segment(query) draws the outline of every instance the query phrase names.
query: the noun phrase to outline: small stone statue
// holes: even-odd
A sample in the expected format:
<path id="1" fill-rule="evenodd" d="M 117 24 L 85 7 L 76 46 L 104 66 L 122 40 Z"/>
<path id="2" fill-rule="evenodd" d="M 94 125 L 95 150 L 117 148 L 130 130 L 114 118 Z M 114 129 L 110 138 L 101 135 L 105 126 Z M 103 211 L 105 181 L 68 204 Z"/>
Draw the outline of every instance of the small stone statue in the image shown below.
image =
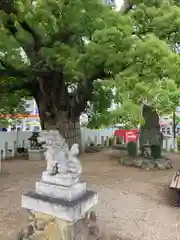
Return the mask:
<path id="1" fill-rule="evenodd" d="M 42 131 L 38 139 L 39 142 L 43 142 L 46 144 L 42 145 L 47 149 L 45 153 L 45 157 L 47 161 L 47 174 L 50 176 L 55 177 L 66 178 L 76 179 L 78 180 L 80 175 L 82 172 L 82 168 L 80 162 L 77 157 L 79 153 L 79 144 L 75 144 L 71 147 L 70 151 L 67 144 L 64 139 L 59 133 L 58 131 L 52 130 L 50 131 Z"/>

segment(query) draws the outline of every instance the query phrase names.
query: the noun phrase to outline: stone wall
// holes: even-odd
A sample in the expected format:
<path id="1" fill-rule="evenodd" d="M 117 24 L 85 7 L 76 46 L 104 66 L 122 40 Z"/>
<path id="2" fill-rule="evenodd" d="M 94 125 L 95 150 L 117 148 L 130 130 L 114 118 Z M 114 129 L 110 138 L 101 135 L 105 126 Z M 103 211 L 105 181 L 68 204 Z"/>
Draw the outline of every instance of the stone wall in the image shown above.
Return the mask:
<path id="1" fill-rule="evenodd" d="M 100 239 L 101 235 L 96 222 L 96 216 L 94 212 L 92 211 L 87 213 L 85 217 L 82 219 L 76 222 L 68 222 L 58 218 L 46 214 L 35 212 L 30 211 L 29 222 L 29 224 L 23 229 L 21 231 L 18 236 L 18 240 L 96 240 Z"/>

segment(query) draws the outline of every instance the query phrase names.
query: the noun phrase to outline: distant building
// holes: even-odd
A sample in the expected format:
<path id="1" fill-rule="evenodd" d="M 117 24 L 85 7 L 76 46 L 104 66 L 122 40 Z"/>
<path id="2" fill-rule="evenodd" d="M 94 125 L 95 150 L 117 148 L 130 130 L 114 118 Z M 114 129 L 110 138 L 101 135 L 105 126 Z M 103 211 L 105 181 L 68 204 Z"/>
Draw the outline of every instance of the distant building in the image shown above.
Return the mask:
<path id="1" fill-rule="evenodd" d="M 172 114 L 167 115 L 161 116 L 160 115 L 160 120 L 159 120 L 160 122 L 161 130 L 164 135 L 167 135 L 172 136 L 173 134 L 173 121 Z M 177 123 L 176 124 L 176 134 L 180 136 L 180 122 L 179 122 Z M 177 107 L 176 110 L 176 116 L 180 117 L 180 107 Z"/>
<path id="2" fill-rule="evenodd" d="M 116 1 L 114 0 L 103 0 L 103 3 L 110 6 L 115 7 L 116 5 Z"/>
<path id="3" fill-rule="evenodd" d="M 29 99 L 31 100 L 25 100 L 25 106 L 24 104 L 25 110 L 25 114 L 27 114 L 28 115 L 23 118 L 22 117 L 21 129 L 24 131 L 40 131 L 41 129 L 40 123 L 39 114 L 38 108 L 35 100 L 33 99 Z"/>

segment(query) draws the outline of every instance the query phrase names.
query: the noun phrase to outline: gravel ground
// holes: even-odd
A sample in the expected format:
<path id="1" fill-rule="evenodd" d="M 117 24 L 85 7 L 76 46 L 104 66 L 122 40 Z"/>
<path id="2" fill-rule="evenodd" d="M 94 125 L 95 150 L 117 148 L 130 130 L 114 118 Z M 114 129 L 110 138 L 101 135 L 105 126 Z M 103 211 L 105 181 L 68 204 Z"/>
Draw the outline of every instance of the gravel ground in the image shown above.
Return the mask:
<path id="1" fill-rule="evenodd" d="M 87 181 L 88 187 L 98 191 L 99 195 L 99 202 L 96 208 L 101 225 L 111 231 L 119 235 L 121 240 L 180 240 L 180 209 L 174 207 L 175 199 L 174 191 L 169 190 L 169 184 L 176 169 L 180 168 L 180 155 L 172 154 L 168 154 L 174 164 L 174 169 L 163 171 L 152 171 L 146 172 L 140 169 L 122 166 L 117 163 L 117 159 L 112 157 L 112 153 L 108 152 L 92 154 L 82 156 L 83 172 L 82 179 Z M 25 210 L 21 209 L 21 193 L 34 189 L 35 182 L 39 180 L 41 173 L 45 167 L 45 162 L 34 162 L 26 160 L 13 160 L 4 162 L 2 166 L 3 171 L 0 175 L 0 240 L 16 240 L 16 234 L 27 222 L 27 214 Z"/>

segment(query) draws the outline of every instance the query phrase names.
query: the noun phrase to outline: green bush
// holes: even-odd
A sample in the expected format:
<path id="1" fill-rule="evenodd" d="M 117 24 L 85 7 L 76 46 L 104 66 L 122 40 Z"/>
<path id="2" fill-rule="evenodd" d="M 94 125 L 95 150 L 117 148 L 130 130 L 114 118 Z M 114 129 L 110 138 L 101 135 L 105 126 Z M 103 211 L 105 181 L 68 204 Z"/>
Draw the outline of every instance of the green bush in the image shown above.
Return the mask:
<path id="1" fill-rule="evenodd" d="M 161 156 L 161 149 L 160 145 L 152 145 L 150 146 L 151 150 L 151 157 L 155 159 L 162 157 Z"/>
<path id="2" fill-rule="evenodd" d="M 137 155 L 137 146 L 135 142 L 128 142 L 127 147 L 127 151 L 129 156 L 134 157 L 138 156 Z"/>
<path id="3" fill-rule="evenodd" d="M 116 144 L 122 144 L 122 141 L 120 137 L 118 135 L 116 138 Z"/>
<path id="4" fill-rule="evenodd" d="M 110 137 L 109 137 L 108 141 L 109 139 L 109 147 L 112 147 L 114 144 L 114 136 Z"/>
<path id="5" fill-rule="evenodd" d="M 177 142 L 177 149 L 179 153 L 180 151 L 180 136 L 177 136 L 177 140 L 176 138 Z"/>

